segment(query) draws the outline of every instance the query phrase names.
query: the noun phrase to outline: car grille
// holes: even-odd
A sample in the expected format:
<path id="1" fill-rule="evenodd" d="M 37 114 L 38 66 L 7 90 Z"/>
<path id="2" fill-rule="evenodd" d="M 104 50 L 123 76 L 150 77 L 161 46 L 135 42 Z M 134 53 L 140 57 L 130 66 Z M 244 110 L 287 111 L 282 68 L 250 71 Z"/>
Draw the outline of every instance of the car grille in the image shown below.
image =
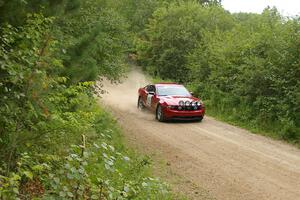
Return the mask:
<path id="1" fill-rule="evenodd" d="M 199 106 L 174 106 L 173 110 L 184 111 L 190 111 L 197 110 L 201 110 L 202 106 L 201 105 Z"/>

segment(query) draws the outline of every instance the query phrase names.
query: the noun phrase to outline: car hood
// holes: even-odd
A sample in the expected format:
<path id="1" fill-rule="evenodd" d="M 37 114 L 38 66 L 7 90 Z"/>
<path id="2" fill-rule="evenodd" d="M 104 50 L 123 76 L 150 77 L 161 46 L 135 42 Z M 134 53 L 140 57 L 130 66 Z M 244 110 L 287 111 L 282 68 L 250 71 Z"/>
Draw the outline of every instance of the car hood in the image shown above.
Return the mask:
<path id="1" fill-rule="evenodd" d="M 195 97 L 189 96 L 163 96 L 165 97 L 160 97 L 160 99 L 169 105 L 179 105 L 180 100 L 181 101 L 185 101 L 184 102 L 188 101 L 192 102 L 199 101 L 199 99 Z"/>

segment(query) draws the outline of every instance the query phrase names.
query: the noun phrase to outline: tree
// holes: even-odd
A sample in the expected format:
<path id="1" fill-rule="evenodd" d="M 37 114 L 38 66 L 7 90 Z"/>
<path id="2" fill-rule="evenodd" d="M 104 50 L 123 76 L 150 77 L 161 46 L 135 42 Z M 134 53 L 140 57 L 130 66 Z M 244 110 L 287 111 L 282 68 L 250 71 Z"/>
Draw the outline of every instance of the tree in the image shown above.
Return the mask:
<path id="1" fill-rule="evenodd" d="M 203 33 L 207 30 L 214 31 L 219 29 L 224 30 L 229 29 L 232 25 L 232 20 L 229 14 L 220 7 L 218 6 L 214 6 L 206 8 L 195 2 L 183 2 L 179 3 L 172 3 L 166 7 L 162 7 L 155 11 L 145 32 L 147 37 L 141 38 L 139 46 L 139 58 L 141 62 L 151 67 L 159 73 L 163 78 L 170 78 L 181 82 L 189 80 L 189 70 L 187 66 L 187 55 L 196 47 L 197 43 L 202 43 L 203 39 Z"/>

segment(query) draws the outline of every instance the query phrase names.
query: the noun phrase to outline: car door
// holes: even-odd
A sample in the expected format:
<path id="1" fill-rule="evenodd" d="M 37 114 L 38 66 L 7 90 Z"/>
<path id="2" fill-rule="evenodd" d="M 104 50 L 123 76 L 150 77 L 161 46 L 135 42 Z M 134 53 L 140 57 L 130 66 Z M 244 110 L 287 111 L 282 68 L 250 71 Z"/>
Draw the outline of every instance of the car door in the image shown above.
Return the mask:
<path id="1" fill-rule="evenodd" d="M 153 98 L 155 94 L 155 89 L 154 85 L 148 85 L 146 88 L 146 94 L 145 105 L 149 108 L 151 109 L 152 108 Z"/>
<path id="2" fill-rule="evenodd" d="M 150 93 L 148 96 L 148 105 L 150 106 L 151 110 L 155 111 L 157 107 L 158 101 L 159 103 L 159 98 L 158 98 L 156 89 L 155 85 L 151 85 L 150 88 L 149 94 Z"/>
<path id="3" fill-rule="evenodd" d="M 146 105 L 147 95 L 148 94 L 147 89 L 148 85 L 143 88 L 140 88 L 139 93 L 140 97 L 141 97 L 144 104 L 145 105 Z"/>

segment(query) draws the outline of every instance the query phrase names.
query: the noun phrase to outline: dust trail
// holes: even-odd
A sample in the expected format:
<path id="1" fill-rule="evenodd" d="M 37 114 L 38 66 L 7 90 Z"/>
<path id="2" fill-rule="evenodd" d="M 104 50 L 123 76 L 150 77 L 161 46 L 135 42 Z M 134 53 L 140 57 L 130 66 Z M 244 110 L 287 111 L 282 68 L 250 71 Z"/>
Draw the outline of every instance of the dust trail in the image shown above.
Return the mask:
<path id="1" fill-rule="evenodd" d="M 102 102 L 111 109 L 124 129 L 127 138 L 138 147 L 146 152 L 158 154 L 168 161 L 170 170 L 169 176 L 179 176 L 181 181 L 177 181 L 175 185 L 178 190 L 182 190 L 189 194 L 191 199 L 208 199 L 207 194 L 203 195 L 203 190 L 198 189 L 203 187 L 209 194 L 209 195 L 221 200 L 230 200 L 234 199 L 249 200 L 266 200 L 270 199 L 275 200 L 293 200 L 300 199 L 300 150 L 296 148 L 279 141 L 275 141 L 265 137 L 253 134 L 245 130 L 215 120 L 209 117 L 205 117 L 201 123 L 160 123 L 155 120 L 153 113 L 147 112 L 141 112 L 136 108 L 137 100 L 137 91 L 139 87 L 144 86 L 149 83 L 142 71 L 137 68 L 133 68 L 121 84 L 115 85 L 105 81 L 104 84 L 108 94 L 103 95 Z M 195 185 L 200 186 L 194 188 Z"/>

